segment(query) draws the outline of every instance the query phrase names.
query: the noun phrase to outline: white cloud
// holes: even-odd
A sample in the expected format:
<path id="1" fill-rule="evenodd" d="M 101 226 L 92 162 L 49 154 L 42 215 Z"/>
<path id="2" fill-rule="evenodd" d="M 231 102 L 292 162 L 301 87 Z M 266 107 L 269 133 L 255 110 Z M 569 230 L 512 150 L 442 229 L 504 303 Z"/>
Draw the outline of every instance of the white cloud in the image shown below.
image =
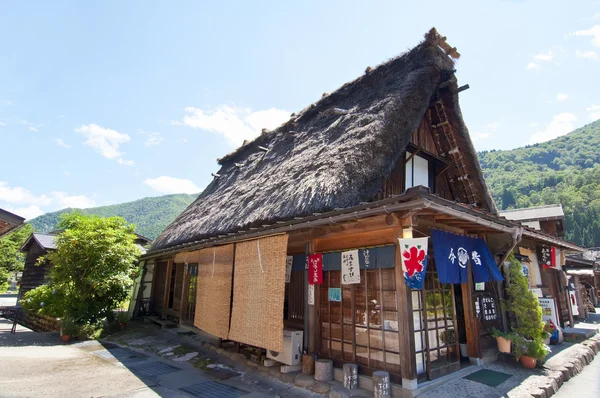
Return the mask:
<path id="1" fill-rule="evenodd" d="M 6 100 L 4 101 L 5 105 L 13 105 L 13 101 L 9 100 Z"/>
<path id="2" fill-rule="evenodd" d="M 53 197 L 56 202 L 58 208 L 86 208 L 93 207 L 97 204 L 94 200 L 83 195 L 79 195 L 69 196 L 66 192 L 56 191 L 51 193 Z"/>
<path id="3" fill-rule="evenodd" d="M 588 117 L 593 120 L 597 120 L 600 119 L 600 105 L 591 105 L 590 107 L 586 108 L 586 111 L 589 112 Z"/>
<path id="4" fill-rule="evenodd" d="M 57 145 L 69 149 L 67 148 L 71 148 L 71 146 L 65 143 L 63 139 L 61 138 L 55 138 L 54 141 Z"/>
<path id="5" fill-rule="evenodd" d="M 574 130 L 575 129 L 574 122 L 577 121 L 577 117 L 572 113 L 561 113 L 554 116 L 552 120 L 543 131 L 538 131 L 533 134 L 530 139 L 531 144 L 543 142 L 553 139 L 566 134 Z"/>
<path id="6" fill-rule="evenodd" d="M 0 127 L 3 127 L 7 125 L 6 123 L 2 122 L 0 122 Z"/>
<path id="7" fill-rule="evenodd" d="M 33 123 L 27 120 L 21 120 L 21 124 L 27 126 L 29 130 L 33 132 L 37 132 L 39 131 L 36 125 Z"/>
<path id="8" fill-rule="evenodd" d="M 550 49 L 548 52 L 544 53 L 540 53 L 533 56 L 533 59 L 537 61 L 544 62 L 548 62 L 554 59 L 555 55 Z"/>
<path id="9" fill-rule="evenodd" d="M 479 142 L 487 139 L 490 137 L 490 133 L 486 133 L 476 132 L 471 135 L 471 137 L 473 142 Z"/>
<path id="10" fill-rule="evenodd" d="M 223 135 L 230 143 L 237 146 L 242 144 L 244 140 L 250 140 L 260 135 L 263 128 L 272 129 L 277 127 L 288 120 L 290 116 L 290 112 L 283 110 L 273 108 L 266 110 L 253 112 L 251 109 L 233 107 L 226 105 L 221 105 L 214 110 L 208 111 L 193 107 L 189 107 L 185 108 L 186 115 L 184 116 L 182 121 L 174 121 L 173 124 L 178 125 L 183 125 L 208 131 Z"/>
<path id="11" fill-rule="evenodd" d="M 145 146 L 152 146 L 159 145 L 163 140 L 163 138 L 160 133 L 156 132 L 146 132 L 142 130 L 138 130 L 139 133 L 147 136 L 146 140 L 145 141 Z"/>
<path id="12" fill-rule="evenodd" d="M 592 16 L 592 20 L 600 20 L 600 13 L 597 13 Z"/>
<path id="13" fill-rule="evenodd" d="M 143 182 L 156 192 L 167 194 L 178 193 L 186 193 L 191 194 L 200 192 L 201 188 L 197 187 L 193 182 L 187 179 L 182 179 L 166 176 L 161 176 L 153 179 L 148 178 Z"/>
<path id="14" fill-rule="evenodd" d="M 583 59 L 593 60 L 597 60 L 598 58 L 598 56 L 596 52 L 592 51 L 586 51 L 576 50 L 576 58 Z"/>
<path id="15" fill-rule="evenodd" d="M 16 187 L 10 186 L 6 181 L 0 181 L 0 202 L 10 204 L 7 206 L 2 205 L 16 214 L 29 218 L 32 218 L 49 211 L 59 210 L 67 207 L 78 208 L 86 208 L 95 206 L 95 201 L 83 195 L 69 195 L 68 193 L 60 191 L 54 191 L 48 194 L 36 195 L 32 193 L 24 187 Z"/>
<path id="16" fill-rule="evenodd" d="M 116 159 L 120 164 L 129 165 L 133 164 L 133 161 L 123 159 L 123 153 L 119 152 L 120 145 L 130 141 L 129 135 L 120 133 L 118 131 L 102 127 L 96 124 L 91 124 L 87 125 L 83 125 L 75 130 L 75 131 L 84 135 L 88 139 L 83 144 L 90 146 L 103 156 L 109 159 Z"/>
<path id="17" fill-rule="evenodd" d="M 486 124 L 485 127 L 485 128 L 494 130 L 498 128 L 499 124 L 500 123 L 496 121 L 496 122 Z"/>
<path id="18" fill-rule="evenodd" d="M 558 95 L 557 93 L 556 101 L 558 102 L 562 102 L 566 101 L 569 97 L 569 95 L 568 94 L 560 93 Z"/>
<path id="19" fill-rule="evenodd" d="M 586 30 L 580 30 L 573 33 L 572 34 L 572 35 L 577 36 L 591 36 L 592 38 L 591 42 L 593 46 L 598 47 L 600 47 L 600 25 L 595 25 L 591 28 Z"/>
<path id="20" fill-rule="evenodd" d="M 19 216 L 23 217 L 27 220 L 29 220 L 39 216 L 45 213 L 39 206 L 35 205 L 30 205 L 30 206 L 18 208 L 7 207 L 7 210 Z"/>
<path id="21" fill-rule="evenodd" d="M 0 181 L 0 201 L 11 203 L 24 204 L 29 204 L 42 205 L 46 206 L 52 203 L 52 198 L 46 195 L 37 196 L 33 194 L 28 190 L 22 187 L 11 187 L 8 183 L 4 181 Z"/>
<path id="22" fill-rule="evenodd" d="M 533 123 L 529 123 L 528 126 L 531 127 L 535 127 L 539 126 L 539 123 L 535 122 L 531 122 Z"/>
<path id="23" fill-rule="evenodd" d="M 529 62 L 526 67 L 527 70 L 533 70 L 538 71 L 542 68 L 541 67 L 540 65 L 533 62 Z"/>

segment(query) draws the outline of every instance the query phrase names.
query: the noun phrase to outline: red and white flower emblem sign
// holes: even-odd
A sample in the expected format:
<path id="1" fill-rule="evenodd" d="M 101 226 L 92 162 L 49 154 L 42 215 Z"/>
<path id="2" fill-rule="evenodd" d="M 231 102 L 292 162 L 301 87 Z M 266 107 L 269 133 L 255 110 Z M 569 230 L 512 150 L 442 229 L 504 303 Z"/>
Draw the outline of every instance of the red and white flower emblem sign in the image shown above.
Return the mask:
<path id="1" fill-rule="evenodd" d="M 425 277 L 427 262 L 427 258 L 428 238 L 415 238 L 411 239 L 399 239 L 401 258 L 405 281 L 406 285 L 413 289 L 421 290 L 423 287 Z"/>

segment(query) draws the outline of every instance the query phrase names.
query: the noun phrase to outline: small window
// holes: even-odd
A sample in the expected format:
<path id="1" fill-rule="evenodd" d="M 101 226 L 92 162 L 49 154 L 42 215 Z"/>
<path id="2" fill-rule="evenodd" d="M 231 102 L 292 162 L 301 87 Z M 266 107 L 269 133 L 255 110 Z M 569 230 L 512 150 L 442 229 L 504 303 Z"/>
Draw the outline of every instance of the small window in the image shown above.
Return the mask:
<path id="1" fill-rule="evenodd" d="M 430 188 L 430 183 L 429 178 L 430 174 L 429 169 L 429 162 L 425 159 L 417 155 L 412 156 L 408 151 L 405 158 L 410 159 L 406 164 L 405 173 L 405 189 L 421 185 Z"/>

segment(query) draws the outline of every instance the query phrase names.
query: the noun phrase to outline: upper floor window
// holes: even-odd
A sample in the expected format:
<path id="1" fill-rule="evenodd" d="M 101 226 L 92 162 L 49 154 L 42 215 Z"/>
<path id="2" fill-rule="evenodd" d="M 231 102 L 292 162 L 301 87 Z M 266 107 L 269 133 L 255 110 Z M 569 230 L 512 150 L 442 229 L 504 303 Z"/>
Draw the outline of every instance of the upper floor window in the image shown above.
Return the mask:
<path id="1" fill-rule="evenodd" d="M 431 188 L 430 179 L 430 170 L 429 161 L 426 159 L 417 155 L 413 155 L 411 152 L 406 152 L 406 158 L 407 160 L 405 170 L 405 189 L 421 185 L 426 187 Z"/>

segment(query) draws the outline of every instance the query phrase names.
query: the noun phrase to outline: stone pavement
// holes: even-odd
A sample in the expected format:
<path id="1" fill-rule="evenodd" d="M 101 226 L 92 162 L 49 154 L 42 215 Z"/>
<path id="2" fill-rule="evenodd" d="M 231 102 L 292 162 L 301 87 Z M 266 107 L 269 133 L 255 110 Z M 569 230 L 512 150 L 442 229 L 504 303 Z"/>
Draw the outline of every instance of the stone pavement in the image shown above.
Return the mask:
<path id="1" fill-rule="evenodd" d="M 182 348 L 173 346 L 160 349 L 158 345 L 146 346 L 149 340 L 137 339 L 138 347 L 121 347 L 114 343 L 93 341 L 86 341 L 63 345 L 57 333 L 37 333 L 22 327 L 13 335 L 9 333 L 12 322 L 0 318 L 0 393 L 1 397 L 45 397 L 49 396 L 146 398 L 151 397 L 242 397 L 246 398 L 283 397 L 313 397 L 314 393 L 271 379 L 260 374 L 255 376 L 231 369 L 217 361 L 213 363 Z M 140 347 L 148 348 L 151 352 L 143 352 Z"/>

